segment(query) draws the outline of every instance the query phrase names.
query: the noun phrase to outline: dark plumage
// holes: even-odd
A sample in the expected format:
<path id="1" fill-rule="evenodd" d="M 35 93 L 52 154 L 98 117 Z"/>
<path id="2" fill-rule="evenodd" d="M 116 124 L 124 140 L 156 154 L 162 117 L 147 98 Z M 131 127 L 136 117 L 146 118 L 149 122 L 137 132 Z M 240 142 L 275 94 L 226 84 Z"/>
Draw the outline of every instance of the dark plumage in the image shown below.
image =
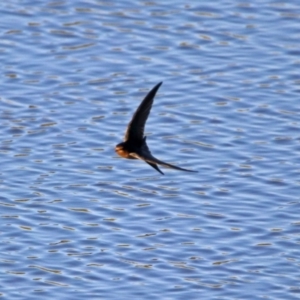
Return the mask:
<path id="1" fill-rule="evenodd" d="M 139 159 L 143 160 L 160 173 L 164 175 L 164 173 L 158 168 L 157 164 L 171 168 L 184 171 L 191 172 L 198 172 L 178 167 L 156 159 L 151 153 L 147 145 L 146 140 L 146 136 L 144 136 L 144 128 L 152 106 L 155 95 L 162 83 L 160 82 L 148 93 L 137 109 L 128 125 L 124 138 L 124 142 L 120 143 L 115 147 L 115 151 L 122 157 L 129 159 Z"/>

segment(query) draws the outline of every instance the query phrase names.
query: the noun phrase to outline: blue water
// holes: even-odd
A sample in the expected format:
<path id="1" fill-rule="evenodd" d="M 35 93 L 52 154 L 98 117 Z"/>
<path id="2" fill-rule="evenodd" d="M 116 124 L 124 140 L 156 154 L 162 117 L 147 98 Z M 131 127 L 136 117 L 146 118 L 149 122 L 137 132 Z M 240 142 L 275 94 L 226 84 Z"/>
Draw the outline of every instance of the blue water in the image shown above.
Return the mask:
<path id="1" fill-rule="evenodd" d="M 0 296 L 4 299 L 236 299 L 300 299 L 300 197 L 299 128 L 300 106 L 299 95 L 300 3 L 295 0 L 287 2 L 261 1 L 241 2 L 237 1 L 197 2 L 168 1 L 154 2 L 128 0 L 116 2 L 86 1 L 14 1 L 0 2 L 1 29 L 0 50 L 1 67 L 0 122 L 1 127 L 0 214 Z M 147 140 L 152 153 L 160 159 L 200 173 L 189 173 L 163 168 L 164 177 L 142 161 L 122 159 L 115 154 L 114 146 L 121 141 L 127 125 L 134 111 L 148 91 L 159 81 L 164 81 L 156 97 L 146 128 Z"/>

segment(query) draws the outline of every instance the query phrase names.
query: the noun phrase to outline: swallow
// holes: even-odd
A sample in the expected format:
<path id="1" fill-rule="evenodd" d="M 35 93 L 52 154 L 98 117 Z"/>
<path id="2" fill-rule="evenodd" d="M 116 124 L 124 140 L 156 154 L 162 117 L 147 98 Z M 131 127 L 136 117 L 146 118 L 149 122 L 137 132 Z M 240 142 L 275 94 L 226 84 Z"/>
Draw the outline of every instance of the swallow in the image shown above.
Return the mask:
<path id="1" fill-rule="evenodd" d="M 160 165 L 174 169 L 179 170 L 190 172 L 198 172 L 178 167 L 168 163 L 162 161 L 154 157 L 151 153 L 147 145 L 146 140 L 146 136 L 144 136 L 144 132 L 145 124 L 149 115 L 156 94 L 159 88 L 162 84 L 162 81 L 155 86 L 152 89 L 146 96 L 138 107 L 129 123 L 124 137 L 124 141 L 115 146 L 115 150 L 118 155 L 124 158 L 131 159 L 139 159 L 144 161 L 152 167 L 157 171 L 163 175 L 165 174 L 157 167 Z"/>

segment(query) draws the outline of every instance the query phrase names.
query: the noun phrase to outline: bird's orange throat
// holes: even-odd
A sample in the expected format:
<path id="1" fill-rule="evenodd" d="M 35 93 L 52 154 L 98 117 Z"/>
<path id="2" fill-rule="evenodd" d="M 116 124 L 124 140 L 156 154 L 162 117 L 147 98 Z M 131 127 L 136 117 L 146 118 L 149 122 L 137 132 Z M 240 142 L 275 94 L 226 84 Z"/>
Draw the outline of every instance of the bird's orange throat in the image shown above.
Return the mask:
<path id="1" fill-rule="evenodd" d="M 115 150 L 118 155 L 124 158 L 130 159 L 134 158 L 130 156 L 128 151 L 127 151 L 122 147 L 116 147 Z"/>

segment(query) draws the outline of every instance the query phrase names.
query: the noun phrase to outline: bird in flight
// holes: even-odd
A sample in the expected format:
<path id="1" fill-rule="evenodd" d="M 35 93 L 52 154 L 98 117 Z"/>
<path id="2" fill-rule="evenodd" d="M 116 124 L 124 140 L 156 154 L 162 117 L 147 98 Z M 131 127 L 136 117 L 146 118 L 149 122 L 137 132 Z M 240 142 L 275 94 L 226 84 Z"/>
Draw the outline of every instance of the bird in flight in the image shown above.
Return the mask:
<path id="1" fill-rule="evenodd" d="M 151 153 L 147 145 L 146 140 L 146 136 L 144 136 L 144 130 L 145 124 L 149 115 L 156 93 L 163 82 L 160 82 L 148 93 L 135 112 L 128 126 L 125 134 L 124 141 L 115 146 L 115 150 L 118 155 L 124 158 L 131 159 L 139 159 L 144 161 L 156 170 L 163 175 L 165 174 L 157 167 L 160 165 L 168 167 L 173 169 L 185 171 L 190 172 L 198 172 L 178 167 L 168 163 L 162 161 L 154 157 Z"/>

